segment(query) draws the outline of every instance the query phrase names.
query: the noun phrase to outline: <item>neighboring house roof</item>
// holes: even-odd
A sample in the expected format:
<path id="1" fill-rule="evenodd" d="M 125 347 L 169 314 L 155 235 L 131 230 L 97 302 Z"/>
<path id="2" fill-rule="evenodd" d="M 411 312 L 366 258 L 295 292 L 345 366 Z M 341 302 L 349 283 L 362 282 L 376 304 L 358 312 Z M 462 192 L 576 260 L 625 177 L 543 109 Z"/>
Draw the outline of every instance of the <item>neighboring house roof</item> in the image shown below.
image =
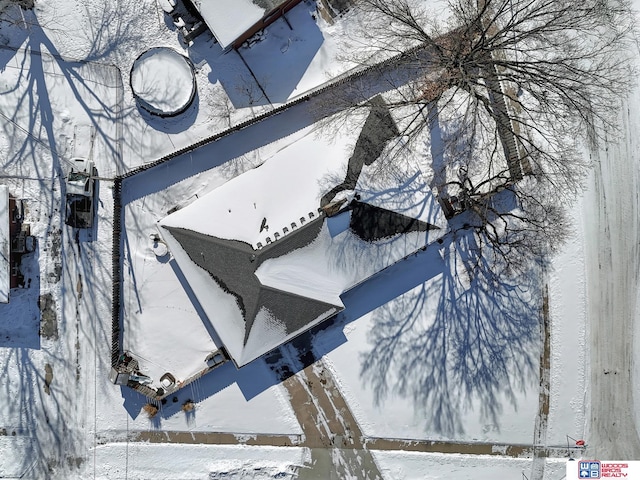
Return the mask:
<path id="1" fill-rule="evenodd" d="M 0 185 L 0 303 L 8 303 L 9 299 L 10 283 L 10 229 L 9 200 L 9 192 L 8 187 L 4 185 Z"/>
<path id="2" fill-rule="evenodd" d="M 260 166 L 237 177 L 159 222 L 160 232 L 211 324 L 238 366 L 248 363 L 343 309 L 342 294 L 378 272 L 432 242 L 444 233 L 446 222 L 437 202 L 431 194 L 429 184 L 418 169 L 411 171 L 390 167 L 383 174 L 375 161 L 383 152 L 387 143 L 399 134 L 382 100 L 375 102 L 361 132 L 343 132 L 344 139 L 319 138 L 311 134 L 283 149 Z M 354 133 L 360 135 L 347 162 L 345 145 L 353 144 Z M 343 204 L 335 216 L 326 217 L 322 212 Z"/>
<path id="3" fill-rule="evenodd" d="M 203 19 L 223 49 L 229 47 L 235 40 L 252 27 L 270 12 L 286 2 L 286 0 L 192 0 L 193 4 L 199 11 Z"/>

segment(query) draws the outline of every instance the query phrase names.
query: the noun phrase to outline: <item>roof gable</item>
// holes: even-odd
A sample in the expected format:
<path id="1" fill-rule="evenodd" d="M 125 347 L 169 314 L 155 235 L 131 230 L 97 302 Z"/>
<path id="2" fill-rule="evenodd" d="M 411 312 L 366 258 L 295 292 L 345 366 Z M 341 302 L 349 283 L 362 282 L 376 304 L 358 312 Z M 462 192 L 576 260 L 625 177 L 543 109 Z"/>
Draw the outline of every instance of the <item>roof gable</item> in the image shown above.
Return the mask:
<path id="1" fill-rule="evenodd" d="M 165 240 L 169 240 L 174 256 L 179 249 L 188 257 L 189 263 L 178 255 L 178 262 L 191 286 L 228 350 L 238 365 L 243 365 L 272 349 L 319 321 L 327 318 L 341 310 L 343 306 L 339 299 L 332 303 L 305 296 L 298 293 L 263 284 L 255 274 L 263 261 L 283 255 L 290 251 L 304 247 L 315 239 L 322 225 L 322 221 L 315 221 L 289 235 L 283 239 L 260 250 L 254 250 L 246 243 L 218 238 L 179 227 L 163 226 Z M 222 320 L 207 305 L 207 297 L 216 285 L 233 298 L 241 315 Z M 192 271 L 195 265 L 210 275 L 211 282 L 194 282 Z M 259 342 L 255 340 L 258 331 L 265 331 L 269 334 Z M 228 336 L 227 331 L 241 331 L 242 335 Z M 236 324 L 229 330 L 229 320 Z"/>

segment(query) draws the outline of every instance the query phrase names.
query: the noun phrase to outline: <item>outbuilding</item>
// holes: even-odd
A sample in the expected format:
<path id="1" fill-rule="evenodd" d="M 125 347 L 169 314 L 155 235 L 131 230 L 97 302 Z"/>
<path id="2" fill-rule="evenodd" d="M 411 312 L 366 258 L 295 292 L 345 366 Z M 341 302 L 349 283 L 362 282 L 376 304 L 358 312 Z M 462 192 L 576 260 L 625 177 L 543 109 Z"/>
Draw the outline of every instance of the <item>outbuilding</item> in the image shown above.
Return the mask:
<path id="1" fill-rule="evenodd" d="M 222 48 L 226 50 L 236 49 L 245 41 L 281 17 L 288 11 L 301 2 L 301 0 L 184 0 L 191 3 L 198 12 Z"/>

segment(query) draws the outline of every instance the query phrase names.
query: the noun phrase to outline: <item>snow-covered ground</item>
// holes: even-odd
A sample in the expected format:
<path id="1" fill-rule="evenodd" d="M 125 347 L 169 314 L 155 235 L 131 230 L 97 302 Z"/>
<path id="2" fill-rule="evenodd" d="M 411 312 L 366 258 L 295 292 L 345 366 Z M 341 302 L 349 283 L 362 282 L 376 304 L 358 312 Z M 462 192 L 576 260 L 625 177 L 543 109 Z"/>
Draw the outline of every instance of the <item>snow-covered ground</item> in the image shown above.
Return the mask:
<path id="1" fill-rule="evenodd" d="M 586 209 L 594 215 L 585 216 L 585 232 L 589 330 L 587 343 L 590 354 L 589 383 L 590 411 L 589 436 L 593 442 L 589 449 L 590 455 L 611 458 L 634 459 L 640 457 L 640 440 L 637 427 L 638 397 L 637 372 L 638 350 L 636 346 L 638 326 L 638 289 L 640 266 L 640 232 L 637 221 L 640 211 L 638 196 L 640 149 L 635 132 L 640 124 L 640 96 L 637 87 L 629 99 L 621 102 L 621 129 L 619 141 L 603 147 L 593 154 L 594 168 L 590 181 L 590 193 L 585 200 Z"/>
<path id="2" fill-rule="evenodd" d="M 580 198 L 571 210 L 572 234 L 560 253 L 555 258 L 547 276 L 549 291 L 550 325 L 551 345 L 550 400 L 546 439 L 547 445 L 566 445 L 567 435 L 575 439 L 581 439 L 585 436 L 587 424 L 588 394 L 587 384 L 588 364 L 588 355 L 585 347 L 587 339 L 586 284 L 584 234 L 584 201 Z"/>
<path id="3" fill-rule="evenodd" d="M 97 448 L 94 459 L 94 464 L 89 466 L 86 473 L 97 478 L 108 479 L 137 478 L 166 478 L 169 471 L 171 479 L 241 479 L 263 480 L 274 479 L 292 480 L 297 478 L 297 472 L 305 462 L 305 451 L 301 448 L 287 448 L 265 447 L 258 449 L 249 447 L 231 446 L 172 445 L 168 454 L 166 446 L 160 445 L 134 444 L 123 444 L 107 444 Z"/>
<path id="4" fill-rule="evenodd" d="M 391 478 L 395 480 L 447 480 L 453 478 L 487 480 L 501 479 L 516 480 L 530 478 L 528 472 L 531 461 L 526 459 L 501 458 L 482 456 L 419 454 L 411 452 L 374 452 L 376 460 L 381 466 L 381 470 L 386 478 Z M 565 471 L 565 460 L 547 459 L 545 467 L 545 479 L 556 480 L 563 478 Z"/>
<path id="5" fill-rule="evenodd" d="M 262 359 L 239 370 L 228 363 L 168 399 L 153 420 L 140 411 L 147 400 L 133 391 L 110 384 L 112 193 L 107 179 L 196 142 L 296 96 L 351 68 L 335 61 L 351 17 L 331 25 L 310 15 L 310 2 L 304 2 L 289 14 L 293 32 L 282 19 L 270 26 L 262 42 L 228 55 L 204 36 L 186 49 L 155 1 L 119 0 L 111 2 L 37 2 L 34 12 L 7 11 L 11 18 L 0 26 L 0 42 L 15 49 L 0 49 L 0 174 L 12 193 L 28 202 L 27 218 L 39 247 L 24 264 L 30 287 L 12 292 L 10 304 L 0 306 L 0 477 L 62 478 L 296 478 L 311 461 L 308 447 L 142 443 L 134 440 L 143 432 L 230 433 L 242 444 L 255 435 L 280 435 L 299 443 L 302 431 L 287 393 Z M 539 333 L 542 284 L 538 276 L 516 294 L 504 296 L 483 316 L 472 316 L 492 292 L 468 294 L 469 278 L 460 284 L 451 279 L 459 271 L 450 254 L 452 241 L 431 247 L 374 277 L 342 298 L 346 308 L 337 323 L 314 338 L 314 351 L 322 355 L 365 436 L 506 444 L 565 445 L 567 437 L 584 438 L 594 456 L 632 453 L 637 437 L 633 412 L 638 410 L 637 361 L 630 362 L 631 347 L 622 348 L 637 331 L 637 251 L 637 212 L 637 146 L 632 140 L 637 124 L 638 95 L 629 100 L 624 133 L 628 140 L 598 162 L 600 175 L 571 210 L 574 234 L 545 275 L 549 285 L 551 358 L 549 414 L 542 436 L 535 426 L 540 407 L 539 364 L 542 344 Z M 150 235 L 170 209 L 187 205 L 308 135 L 309 116 L 299 109 L 179 158 L 168 167 L 157 167 L 124 183 L 125 281 L 137 285 L 124 291 L 124 310 L 140 321 L 126 327 L 125 345 L 155 369 L 152 374 L 199 367 L 191 362 L 218 347 L 169 261 L 154 256 Z M 129 87 L 129 72 L 137 55 L 151 46 L 168 46 L 188 55 L 195 65 L 198 93 L 193 106 L 173 121 L 152 118 L 137 108 Z M 385 478 L 519 478 L 531 472 L 531 459 L 375 451 L 374 458 Z M 100 174 L 97 230 L 78 239 L 63 223 L 62 198 L 66 159 L 91 153 Z M 47 336 L 38 335 L 38 297 L 51 298 L 56 330 Z M 198 354 L 184 359 L 158 349 L 156 339 L 174 335 L 176 351 L 192 348 Z M 565 473 L 562 460 L 545 460 L 543 479 L 557 480 Z M 599 448 L 614 441 L 623 408 L 625 431 L 620 440 L 632 450 Z M 597 258 L 612 244 L 612 270 L 602 275 Z M 611 356 L 593 363 L 593 350 L 605 346 Z M 196 402 L 195 413 L 183 412 L 180 407 L 187 399 Z M 611 409 L 610 387 L 624 397 Z M 626 368 L 623 383 L 614 379 L 619 366 Z M 243 57 L 258 79 L 262 92 L 243 63 Z M 613 343 L 601 332 L 615 333 Z M 516 323 L 505 322 L 505 310 Z M 623 318 L 618 329 L 608 325 Z"/>

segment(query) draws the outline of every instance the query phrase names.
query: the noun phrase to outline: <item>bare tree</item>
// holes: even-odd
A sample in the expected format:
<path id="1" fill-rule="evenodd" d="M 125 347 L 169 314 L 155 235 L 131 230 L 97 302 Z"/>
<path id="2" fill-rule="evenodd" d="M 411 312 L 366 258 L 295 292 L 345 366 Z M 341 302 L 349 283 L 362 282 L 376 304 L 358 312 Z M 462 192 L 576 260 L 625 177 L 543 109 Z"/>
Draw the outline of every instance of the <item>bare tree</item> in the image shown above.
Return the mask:
<path id="1" fill-rule="evenodd" d="M 549 152 L 549 148 L 540 148 L 535 141 L 521 134 L 516 127 L 527 127 L 547 137 L 548 131 L 540 129 L 539 124 L 562 125 L 561 134 L 568 128 L 573 130 L 577 121 L 592 135 L 604 125 L 611 125 L 618 96 L 629 87 L 632 71 L 625 50 L 633 36 L 633 15 L 626 0 L 587 0 L 578 4 L 569 0 L 448 0 L 449 18 L 441 23 L 435 23 L 432 16 L 409 0 L 358 0 L 367 45 L 352 51 L 352 58 L 364 63 L 379 61 L 381 55 L 402 53 L 404 57 L 397 63 L 413 66 L 412 78 L 390 78 L 393 87 L 401 90 L 390 107 L 415 106 L 412 124 L 424 124 L 428 107 L 431 101 L 442 100 L 448 90 L 463 90 L 469 97 L 467 108 L 482 108 L 492 115 L 501 128 L 507 128 L 534 150 Z M 501 111 L 500 99 L 507 97 L 507 111 Z"/>
<path id="2" fill-rule="evenodd" d="M 2 12 L 6 9 L 11 6 L 17 6 L 25 9 L 29 9 L 34 7 L 34 0 L 0 0 L 0 12 Z"/>
<path id="3" fill-rule="evenodd" d="M 466 211 L 461 227 L 476 229 L 478 245 L 492 245 L 491 254 L 524 260 L 560 243 L 564 231 L 563 206 L 580 189 L 589 163 L 583 160 L 580 140 L 594 144 L 615 130 L 621 95 L 629 89 L 633 76 L 629 45 L 635 38 L 634 16 L 627 0 L 445 0 L 443 12 L 433 15 L 424 8 L 425 3 L 412 0 L 356 0 L 364 41 L 349 50 L 348 58 L 370 68 L 366 74 L 337 93 L 330 108 L 340 103 L 342 110 L 332 121 L 348 121 L 358 110 L 371 108 L 371 97 L 381 93 L 398 126 L 403 145 L 387 161 L 396 161 L 401 157 L 430 157 L 433 171 L 432 187 L 451 216 L 458 211 Z M 429 144 L 430 152 L 423 152 L 424 143 Z"/>

